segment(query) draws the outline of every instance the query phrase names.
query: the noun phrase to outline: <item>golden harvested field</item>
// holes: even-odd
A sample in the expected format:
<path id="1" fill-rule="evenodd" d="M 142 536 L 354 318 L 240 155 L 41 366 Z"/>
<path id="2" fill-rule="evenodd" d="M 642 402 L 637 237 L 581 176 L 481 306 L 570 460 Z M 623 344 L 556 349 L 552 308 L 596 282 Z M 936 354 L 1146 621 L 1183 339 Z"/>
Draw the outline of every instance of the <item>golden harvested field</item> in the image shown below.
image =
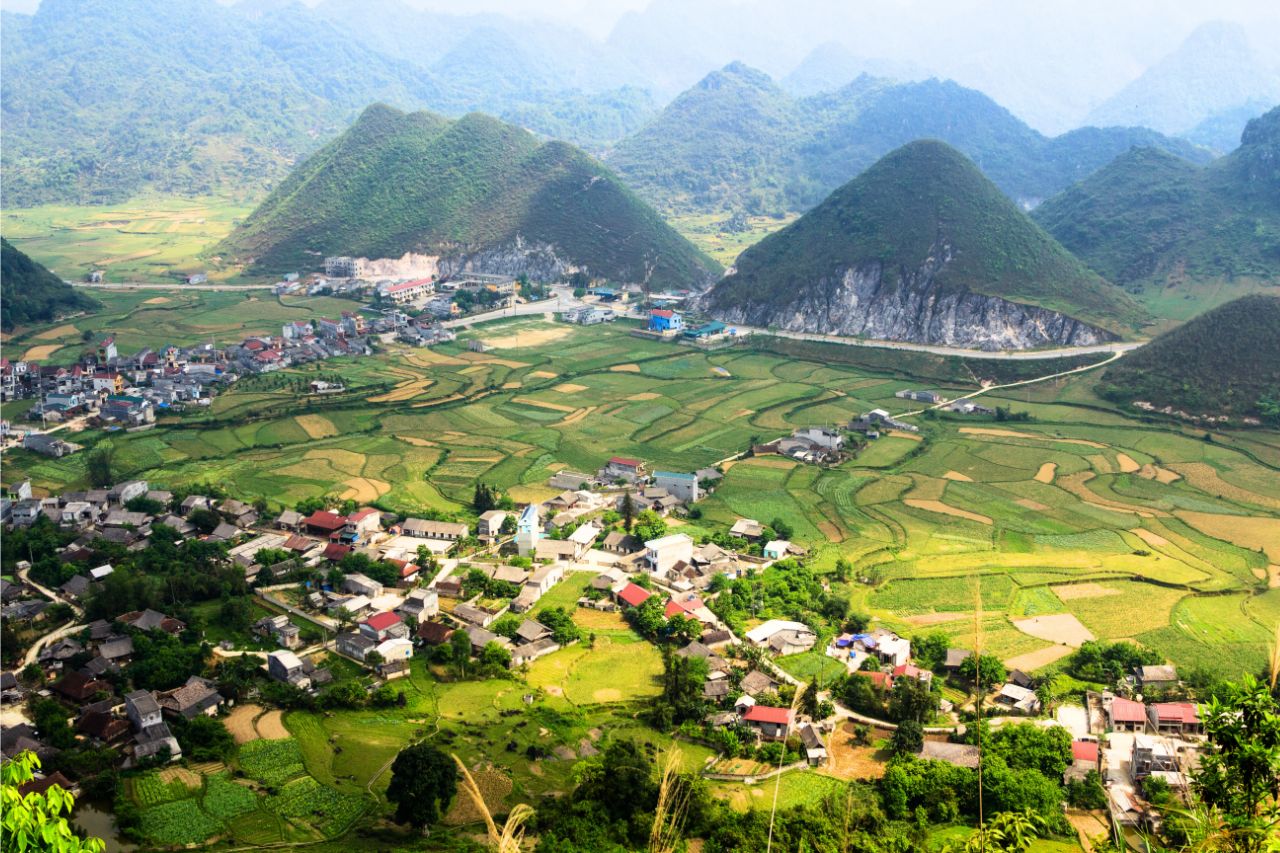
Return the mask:
<path id="1" fill-rule="evenodd" d="M 565 425 L 579 422 L 584 419 L 599 407 L 593 406 L 589 406 L 575 411 L 562 419 L 560 423 Z"/>
<path id="2" fill-rule="evenodd" d="M 529 378 L 548 379 L 552 379 L 556 378 L 558 374 L 542 370 L 536 370 L 538 371 L 533 371 L 528 374 Z"/>
<path id="3" fill-rule="evenodd" d="M 944 479 L 961 482 L 973 482 L 972 478 L 962 473 L 952 470 L 948 470 L 943 476 Z"/>
<path id="4" fill-rule="evenodd" d="M 254 725 L 254 718 L 264 710 L 261 706 L 250 704 L 238 705 L 224 720 L 224 724 L 237 744 L 242 744 L 258 739 L 260 735 Z"/>
<path id="5" fill-rule="evenodd" d="M 631 395 L 625 399 L 632 401 L 645 401 L 657 399 L 660 399 L 662 395 L 654 392 L 643 392 Z"/>
<path id="6" fill-rule="evenodd" d="M 1175 514 L 1181 519 L 1204 533 L 1251 550 L 1263 549 L 1272 563 L 1280 563 L 1280 518 L 1268 518 L 1249 516 L 1239 516 L 1188 511 L 1180 511 Z"/>
<path id="7" fill-rule="evenodd" d="M 512 402 L 535 407 L 567 413 L 571 413 L 576 411 L 577 407 L 561 404 L 552 403 L 539 400 L 524 396 L 513 397 Z"/>
<path id="8" fill-rule="evenodd" d="M 37 340 L 52 340 L 67 337 L 78 336 L 81 332 L 73 325 L 69 324 L 65 324 L 40 332 L 32 337 Z"/>
<path id="9" fill-rule="evenodd" d="M 1168 516 L 1164 511 L 1151 509 L 1140 509 L 1134 506 L 1104 498 L 1089 490 L 1086 483 L 1097 475 L 1092 471 L 1084 471 L 1058 478 L 1057 485 L 1061 488 L 1077 497 L 1084 503 L 1116 512 L 1129 513 L 1145 518 L 1150 518 L 1158 516 Z"/>
<path id="10" fill-rule="evenodd" d="M 1253 504 L 1273 509 L 1280 509 L 1280 499 L 1256 493 L 1230 483 L 1222 479 L 1214 468 L 1207 463 L 1197 462 L 1169 463 L 1169 468 L 1185 477 L 1189 484 L 1207 494 L 1221 496 L 1230 500 Z"/>
<path id="11" fill-rule="evenodd" d="M 27 361 L 43 361 L 62 348 L 62 344 L 49 344 L 47 345 L 39 345 L 28 348 L 21 359 Z"/>
<path id="12" fill-rule="evenodd" d="M 1046 462 L 1041 465 L 1034 478 L 1038 482 L 1049 484 L 1053 483 L 1055 476 L 1057 467 L 1057 463 L 1051 462 Z"/>
<path id="13" fill-rule="evenodd" d="M 947 505 L 937 500 L 921 500 L 907 499 L 902 502 L 908 506 L 932 512 L 958 517 L 988 525 L 993 525 L 993 520 L 989 517 Z"/>
<path id="14" fill-rule="evenodd" d="M 583 391 L 588 390 L 587 386 L 573 383 L 562 383 L 553 387 L 552 390 L 564 394 L 571 394 Z"/>
<path id="15" fill-rule="evenodd" d="M 1162 536 L 1151 531 L 1141 528 L 1136 528 L 1130 531 L 1130 532 L 1137 536 L 1146 543 L 1156 548 L 1169 545 L 1169 541 Z"/>
<path id="16" fill-rule="evenodd" d="M 1141 478 L 1155 480 L 1163 484 L 1169 484 L 1181 479 L 1181 475 L 1174 471 L 1148 463 L 1142 466 L 1137 473 Z"/>
<path id="17" fill-rule="evenodd" d="M 614 365 L 609 368 L 613 372 L 636 373 L 641 373 L 639 365 L 632 363 Z"/>
<path id="18" fill-rule="evenodd" d="M 397 435 L 396 438 L 409 444 L 414 446 L 425 447 L 435 447 L 439 445 L 435 442 L 425 439 L 419 437 L 403 435 Z"/>
<path id="19" fill-rule="evenodd" d="M 278 709 L 269 711 L 256 720 L 255 725 L 259 735 L 264 739 L 268 740 L 289 738 L 291 734 L 285 727 L 282 720 L 284 712 Z"/>
<path id="20" fill-rule="evenodd" d="M 392 390 L 386 393 L 368 397 L 368 402 L 374 403 L 397 402 L 406 401 L 422 394 L 434 383 L 433 379 L 425 378 L 398 383 Z"/>
<path id="21" fill-rule="evenodd" d="M 167 303 L 171 301 L 168 297 L 161 296 L 157 296 L 144 301 L 144 304 L 163 304 Z"/>
<path id="22" fill-rule="evenodd" d="M 1120 594 L 1118 590 L 1090 582 L 1074 584 L 1065 584 L 1051 587 L 1051 589 L 1064 603 L 1079 599 L 1094 598 Z"/>
<path id="23" fill-rule="evenodd" d="M 1125 453 L 1117 453 L 1117 461 L 1121 473 L 1134 473 L 1140 471 L 1141 467 L 1138 463 Z"/>
<path id="24" fill-rule="evenodd" d="M 344 499 L 351 499 L 361 503 L 366 503 L 374 501 L 391 490 L 391 485 L 387 482 L 371 478 L 361 477 L 353 477 L 344 482 L 346 489 L 340 497 Z"/>
<path id="25" fill-rule="evenodd" d="M 314 414 L 296 415 L 295 420 L 311 439 L 319 439 L 338 435 L 338 431 L 335 425 L 326 417 Z"/>

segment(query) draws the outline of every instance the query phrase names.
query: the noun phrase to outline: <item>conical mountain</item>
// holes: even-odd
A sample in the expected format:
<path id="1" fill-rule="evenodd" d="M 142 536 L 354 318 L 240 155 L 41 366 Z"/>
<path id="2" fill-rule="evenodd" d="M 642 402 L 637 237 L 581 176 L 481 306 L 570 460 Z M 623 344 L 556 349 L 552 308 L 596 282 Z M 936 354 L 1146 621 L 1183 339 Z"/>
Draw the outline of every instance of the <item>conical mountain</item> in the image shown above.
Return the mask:
<path id="1" fill-rule="evenodd" d="M 1120 284 L 1250 278 L 1280 283 L 1280 111 L 1280 106 L 1248 123 L 1236 151 L 1202 168 L 1164 152 L 1146 148 L 1134 149 L 1076 185 L 1043 203 L 1032 215 L 1038 223 L 1097 272 Z"/>
<path id="2" fill-rule="evenodd" d="M 904 145 L 843 186 L 794 223 L 743 252 L 734 270 L 703 301 L 713 314 L 728 321 L 790 330 L 993 349 L 1017 349 L 1048 345 L 1088 345 L 1110 340 L 1142 316 L 1125 294 L 1090 271 L 1022 213 L 969 159 L 944 143 L 928 140 Z"/>
<path id="3" fill-rule="evenodd" d="M 1193 417 L 1220 418 L 1224 416 L 1236 422 L 1250 416 L 1280 427 L 1280 298 L 1254 294 L 1221 305 L 1160 336 L 1107 368 L 1099 389 L 1104 396 L 1125 404 L 1139 404 L 1139 408 L 1165 409 Z"/>
<path id="4" fill-rule="evenodd" d="M 541 143 L 529 132 L 478 113 L 453 121 L 425 112 L 404 113 L 384 105 L 373 105 L 345 133 L 301 164 L 219 248 L 265 272 L 314 267 L 325 254 L 378 258 L 399 257 L 408 252 L 439 256 L 441 270 L 526 274 L 539 279 L 554 278 L 573 268 L 619 282 L 647 281 L 654 287 L 702 287 L 714 279 L 720 269 L 627 189 L 606 168 L 576 148 L 561 142 Z"/>

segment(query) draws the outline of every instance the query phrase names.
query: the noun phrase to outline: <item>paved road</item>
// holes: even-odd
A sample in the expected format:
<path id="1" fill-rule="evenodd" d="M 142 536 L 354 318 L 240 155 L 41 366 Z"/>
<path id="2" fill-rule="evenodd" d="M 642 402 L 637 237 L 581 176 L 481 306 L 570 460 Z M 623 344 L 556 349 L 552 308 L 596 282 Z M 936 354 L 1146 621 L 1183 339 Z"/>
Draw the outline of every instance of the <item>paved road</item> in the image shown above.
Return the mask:
<path id="1" fill-rule="evenodd" d="M 200 284 L 133 282 L 117 283 L 110 283 L 104 282 L 96 283 L 67 281 L 73 287 L 88 289 L 115 290 L 185 290 L 208 291 L 244 291 L 271 290 L 275 283 L 233 285 L 212 283 Z"/>
<path id="2" fill-rule="evenodd" d="M 995 360 L 1038 360 L 1107 353 L 1124 353 L 1141 346 L 1146 342 L 1123 342 L 1091 346 L 1033 350 L 1001 351 L 989 351 L 891 341 L 854 338 L 841 336 L 768 329 L 732 324 L 734 328 L 740 329 L 751 334 L 842 345 L 929 353 L 934 355 Z"/>
<path id="3" fill-rule="evenodd" d="M 586 304 L 574 298 L 571 291 L 556 289 L 550 298 L 534 302 L 520 303 L 512 307 L 507 307 L 442 322 L 445 328 L 457 328 L 520 316 L 541 315 L 548 312 L 558 313 Z"/>

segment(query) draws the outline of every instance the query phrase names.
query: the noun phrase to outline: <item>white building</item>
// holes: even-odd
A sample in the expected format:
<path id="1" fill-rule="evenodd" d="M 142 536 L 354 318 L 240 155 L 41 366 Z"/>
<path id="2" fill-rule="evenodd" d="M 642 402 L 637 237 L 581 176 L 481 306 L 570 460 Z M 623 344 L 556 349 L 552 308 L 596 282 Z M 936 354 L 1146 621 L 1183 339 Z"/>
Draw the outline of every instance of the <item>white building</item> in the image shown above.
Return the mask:
<path id="1" fill-rule="evenodd" d="M 656 574 L 664 574 L 668 572 L 679 562 L 692 563 L 694 541 L 684 534 L 671 534 L 663 537 L 645 542 L 646 558 L 652 571 Z"/>
<path id="2" fill-rule="evenodd" d="M 838 452 L 843 450 L 845 442 L 844 436 L 837 431 L 819 427 L 810 427 L 796 430 L 792 434 L 793 438 L 805 441 L 832 452 Z"/>
<path id="3" fill-rule="evenodd" d="M 537 541 L 542 538 L 543 532 L 539 506 L 530 503 L 521 513 L 517 522 L 516 542 L 519 555 L 525 558 L 535 551 Z"/>
<path id="4" fill-rule="evenodd" d="M 653 475 L 653 485 L 666 491 L 677 498 L 682 502 L 688 504 L 697 501 L 700 496 L 699 485 L 695 474 L 663 471 L 655 471 Z"/>

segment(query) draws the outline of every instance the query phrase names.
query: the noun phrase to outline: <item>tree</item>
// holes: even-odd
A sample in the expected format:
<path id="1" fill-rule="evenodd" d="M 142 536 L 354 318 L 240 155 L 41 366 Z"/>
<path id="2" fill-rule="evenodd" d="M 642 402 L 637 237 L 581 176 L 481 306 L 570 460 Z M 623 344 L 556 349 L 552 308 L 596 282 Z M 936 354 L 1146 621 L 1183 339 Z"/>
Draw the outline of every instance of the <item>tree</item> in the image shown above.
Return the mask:
<path id="1" fill-rule="evenodd" d="M 467 631 L 457 630 L 451 637 L 450 642 L 452 663 L 459 676 L 464 677 L 467 671 L 471 655 L 471 641 Z"/>
<path id="2" fill-rule="evenodd" d="M 210 509 L 200 508 L 192 511 L 188 516 L 188 521 L 200 532 L 207 535 L 213 532 L 218 526 L 222 520 L 218 514 Z"/>
<path id="3" fill-rule="evenodd" d="M 511 652 L 495 641 L 489 641 L 481 650 L 478 658 L 482 666 L 489 670 L 506 669 L 510 667 L 512 659 Z"/>
<path id="4" fill-rule="evenodd" d="M 220 720 L 202 715 L 198 715 L 188 720 L 178 716 L 172 723 L 173 733 L 181 747 L 184 757 L 197 762 L 214 761 L 226 761 L 235 750 L 235 742 L 231 734 Z"/>
<path id="5" fill-rule="evenodd" d="M 394 819 L 397 823 L 406 824 L 422 830 L 437 822 L 450 805 L 457 789 L 457 768 L 452 758 L 429 744 L 420 743 L 408 747 L 399 753 L 392 765 L 392 777 L 386 793 L 386 799 L 396 805 Z"/>
<path id="6" fill-rule="evenodd" d="M 991 655 L 981 655 L 974 653 L 965 658 L 958 669 L 960 675 L 976 686 L 984 686 L 989 687 L 1003 682 L 1007 675 L 1006 669 L 998 657 Z"/>
<path id="7" fill-rule="evenodd" d="M 636 508 L 631 492 L 624 493 L 621 505 L 620 510 L 625 530 L 630 533 L 632 529 L 636 514 Z"/>
<path id="8" fill-rule="evenodd" d="M 581 629 L 574 623 L 570 614 L 561 606 L 547 608 L 540 612 L 538 617 L 539 621 L 552 631 L 552 640 L 561 645 L 566 645 L 581 638 Z"/>
<path id="9" fill-rule="evenodd" d="M 101 853 L 105 847 L 104 841 L 96 838 L 81 839 L 74 833 L 67 819 L 74 807 L 74 797 L 59 785 L 53 785 L 42 793 L 21 794 L 18 788 L 34 779 L 34 770 L 42 765 L 34 753 L 24 752 L 5 762 L 0 774 L 0 826 L 3 830 L 3 851 L 66 853 Z"/>
<path id="10" fill-rule="evenodd" d="M 898 723 L 913 721 L 922 725 L 931 719 L 938 706 L 938 699 L 931 691 L 929 685 L 914 678 L 903 677 L 895 680 L 889 696 L 888 712 L 891 720 Z M 857 679 L 862 676 L 852 676 Z"/>
<path id="11" fill-rule="evenodd" d="M 1215 695 L 1202 708 L 1203 727 L 1213 748 L 1202 757 L 1199 769 L 1193 776 L 1194 787 L 1203 802 L 1221 812 L 1223 849 L 1238 853 L 1262 853 L 1270 836 L 1280 825 L 1280 809 L 1275 801 L 1280 795 L 1280 706 L 1266 683 L 1246 675 L 1240 683 L 1227 685 L 1221 696 Z"/>
<path id="12" fill-rule="evenodd" d="M 923 727 L 921 723 L 913 719 L 908 719 L 899 723 L 890 741 L 890 750 L 893 755 L 914 755 L 919 753 L 924 746 Z"/>
<path id="13" fill-rule="evenodd" d="M 802 714 L 814 719 L 820 719 L 818 712 L 818 693 L 817 682 L 815 681 L 807 684 L 800 695 L 799 704 L 799 709 Z"/>
<path id="14" fill-rule="evenodd" d="M 912 636 L 911 641 L 911 648 L 919 665 L 930 670 L 937 670 L 946 660 L 947 653 L 950 647 L 950 639 L 948 635 L 940 631 L 934 631 L 924 636 Z"/>
<path id="15" fill-rule="evenodd" d="M 769 526 L 773 529 L 778 539 L 788 540 L 793 536 L 794 532 L 792 525 L 780 517 L 775 517 Z"/>
<path id="16" fill-rule="evenodd" d="M 667 532 L 667 525 L 655 511 L 647 509 L 640 512 L 635 520 L 632 533 L 641 541 L 645 542 L 665 536 Z"/>
<path id="17" fill-rule="evenodd" d="M 96 488 L 107 488 L 114 484 L 113 457 L 110 447 L 100 446 L 91 451 L 86 458 L 86 471 L 90 484 Z"/>

